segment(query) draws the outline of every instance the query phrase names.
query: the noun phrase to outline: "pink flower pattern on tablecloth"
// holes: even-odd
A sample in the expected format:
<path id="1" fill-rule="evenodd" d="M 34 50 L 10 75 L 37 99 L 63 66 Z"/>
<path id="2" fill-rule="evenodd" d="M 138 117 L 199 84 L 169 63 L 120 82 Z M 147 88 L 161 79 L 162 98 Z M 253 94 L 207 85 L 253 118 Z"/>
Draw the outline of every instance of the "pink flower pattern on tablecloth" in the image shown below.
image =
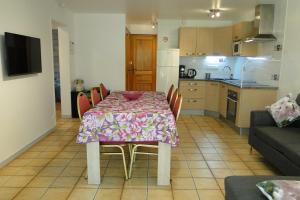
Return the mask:
<path id="1" fill-rule="evenodd" d="M 100 141 L 104 142 L 113 141 L 122 141 L 126 142 L 143 141 L 159 141 L 170 144 L 175 147 L 178 143 L 178 138 L 175 119 L 167 101 L 164 93 L 156 92 L 144 92 L 142 96 L 138 99 L 133 101 L 128 101 L 122 94 L 122 92 L 114 92 L 105 99 L 105 100 L 96 105 L 96 107 L 91 109 L 84 114 L 79 130 L 79 133 L 77 137 L 77 143 L 83 144 L 86 143 Z"/>

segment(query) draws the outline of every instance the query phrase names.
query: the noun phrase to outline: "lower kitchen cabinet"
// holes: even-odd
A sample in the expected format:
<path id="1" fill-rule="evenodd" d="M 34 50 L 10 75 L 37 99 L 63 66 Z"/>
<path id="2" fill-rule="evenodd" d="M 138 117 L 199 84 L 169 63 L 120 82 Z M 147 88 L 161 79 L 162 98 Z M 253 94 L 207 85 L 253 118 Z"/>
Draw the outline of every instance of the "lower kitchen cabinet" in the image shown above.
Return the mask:
<path id="1" fill-rule="evenodd" d="M 224 83 L 220 84 L 220 88 L 219 103 L 219 111 L 221 116 L 225 118 L 226 118 L 227 112 L 227 102 L 228 88 L 227 84 L 222 84 Z"/>
<path id="2" fill-rule="evenodd" d="M 179 91 L 183 97 L 182 109 L 197 109 L 199 110 L 204 109 L 205 105 L 204 100 L 205 102 L 204 96 L 205 98 L 205 82 L 203 81 L 180 81 L 179 90 Z"/>
<path id="3" fill-rule="evenodd" d="M 205 81 L 205 109 L 209 111 L 218 112 L 219 112 L 219 98 L 220 100 L 219 93 L 219 87 L 220 83 L 219 82 L 211 81 Z"/>

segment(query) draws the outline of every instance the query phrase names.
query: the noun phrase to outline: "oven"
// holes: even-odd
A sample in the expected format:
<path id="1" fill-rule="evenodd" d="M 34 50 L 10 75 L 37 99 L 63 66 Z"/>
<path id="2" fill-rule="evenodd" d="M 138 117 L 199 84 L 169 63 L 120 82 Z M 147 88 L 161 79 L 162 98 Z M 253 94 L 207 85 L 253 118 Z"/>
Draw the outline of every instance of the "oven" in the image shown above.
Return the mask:
<path id="1" fill-rule="evenodd" d="M 230 90 L 228 90 L 227 101 L 227 112 L 226 119 L 231 122 L 235 124 L 236 120 L 237 108 L 238 96 L 237 92 Z"/>
<path id="2" fill-rule="evenodd" d="M 242 42 L 240 41 L 235 41 L 233 44 L 233 56 L 240 56 L 241 54 Z"/>

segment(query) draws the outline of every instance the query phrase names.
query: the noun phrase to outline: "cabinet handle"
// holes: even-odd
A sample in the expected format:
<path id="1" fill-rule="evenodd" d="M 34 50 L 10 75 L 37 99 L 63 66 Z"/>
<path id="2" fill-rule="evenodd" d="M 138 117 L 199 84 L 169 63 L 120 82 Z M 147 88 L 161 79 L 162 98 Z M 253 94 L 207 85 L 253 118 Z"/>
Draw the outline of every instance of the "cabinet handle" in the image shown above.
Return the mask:
<path id="1" fill-rule="evenodd" d="M 193 100 L 189 99 L 188 102 L 189 103 L 196 103 L 198 101 L 194 99 Z"/>
<path id="2" fill-rule="evenodd" d="M 197 89 L 189 89 L 189 91 L 197 91 Z"/>
<path id="3" fill-rule="evenodd" d="M 190 87 L 191 86 L 197 85 L 197 83 L 189 83 Z"/>

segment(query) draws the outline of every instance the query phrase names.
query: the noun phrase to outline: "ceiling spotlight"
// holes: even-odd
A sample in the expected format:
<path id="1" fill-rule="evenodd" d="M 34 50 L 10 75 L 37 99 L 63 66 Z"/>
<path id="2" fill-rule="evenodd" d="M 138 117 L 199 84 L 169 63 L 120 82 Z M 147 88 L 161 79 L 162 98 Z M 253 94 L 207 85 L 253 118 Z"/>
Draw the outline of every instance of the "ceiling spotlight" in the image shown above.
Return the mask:
<path id="1" fill-rule="evenodd" d="M 219 9 L 210 9 L 209 11 L 209 15 L 208 16 L 213 19 L 215 18 L 219 18 L 221 15 L 221 13 Z"/>

